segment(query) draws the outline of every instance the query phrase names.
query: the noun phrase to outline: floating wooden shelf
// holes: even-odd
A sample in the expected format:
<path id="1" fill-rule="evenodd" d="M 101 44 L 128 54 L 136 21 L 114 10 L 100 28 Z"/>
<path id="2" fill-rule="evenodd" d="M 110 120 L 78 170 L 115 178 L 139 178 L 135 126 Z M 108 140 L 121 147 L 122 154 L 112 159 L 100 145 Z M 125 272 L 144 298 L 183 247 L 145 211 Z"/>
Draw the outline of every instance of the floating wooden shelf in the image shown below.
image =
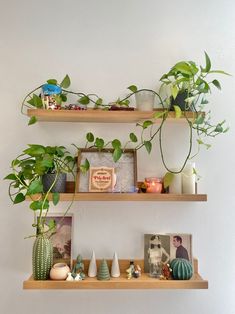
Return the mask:
<path id="1" fill-rule="evenodd" d="M 187 201 L 188 202 L 196 202 L 207 201 L 207 194 L 165 194 L 143 193 L 74 193 L 76 194 L 70 193 L 60 193 L 60 201 L 73 201 L 71 200 L 78 201 L 163 201 L 174 202 L 178 201 L 183 202 Z M 32 198 L 34 200 L 40 199 L 40 194 L 35 194 Z M 28 196 L 26 200 L 32 200 Z M 52 199 L 50 195 L 49 197 L 50 201 Z"/>
<path id="2" fill-rule="evenodd" d="M 74 281 L 70 282 L 66 281 L 59 281 L 45 280 L 47 281 L 34 280 L 31 276 L 28 280 L 24 281 L 23 286 L 24 289 L 208 289 L 208 281 L 202 279 L 198 272 L 198 265 L 197 260 L 194 260 L 194 273 L 193 277 L 189 280 L 161 280 L 149 277 L 149 275 L 145 273 L 142 274 L 140 278 L 137 279 L 133 278 L 129 280 L 126 277 L 125 271 L 128 267 L 129 263 L 129 260 L 119 260 L 121 275 L 119 278 L 112 278 L 108 281 L 100 281 L 95 278 L 86 277 L 84 281 Z M 134 262 L 140 265 L 143 270 L 144 267 L 143 260 L 139 260 Z M 85 271 L 87 271 L 88 260 L 85 264 Z M 109 266 L 112 261 L 108 261 Z"/>
<path id="3" fill-rule="evenodd" d="M 56 122 L 82 122 L 105 123 L 136 123 L 142 120 L 151 119 L 153 118 L 153 115 L 156 111 L 145 112 L 141 111 L 114 111 L 96 110 L 90 109 L 81 111 L 77 110 L 56 110 L 34 109 L 28 109 L 27 113 L 29 117 L 36 116 L 37 120 L 41 121 Z M 175 118 L 175 112 L 169 112 L 168 116 L 167 121 L 176 122 L 181 121 L 187 121 L 182 114 L 182 118 Z M 185 112 L 187 118 L 191 120 L 195 118 L 197 114 L 194 112 Z"/>

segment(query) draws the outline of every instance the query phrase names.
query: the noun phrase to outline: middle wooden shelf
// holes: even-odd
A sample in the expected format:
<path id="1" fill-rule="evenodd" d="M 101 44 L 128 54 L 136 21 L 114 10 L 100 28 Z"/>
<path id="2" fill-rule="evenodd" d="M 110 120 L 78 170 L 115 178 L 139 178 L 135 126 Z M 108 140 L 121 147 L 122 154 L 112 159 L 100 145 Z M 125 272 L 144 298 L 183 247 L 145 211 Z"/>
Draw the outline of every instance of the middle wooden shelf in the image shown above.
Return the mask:
<path id="1" fill-rule="evenodd" d="M 73 201 L 71 200 L 78 201 L 163 201 L 174 202 L 178 201 L 185 202 L 185 201 L 190 202 L 207 202 L 207 194 L 167 194 L 145 193 L 92 193 L 86 192 L 88 193 L 60 193 L 60 201 Z M 27 199 L 28 201 L 32 200 L 36 200 L 40 199 L 40 194 L 36 194 L 29 197 L 28 195 Z M 49 200 L 51 200 L 53 196 L 49 195 Z"/>

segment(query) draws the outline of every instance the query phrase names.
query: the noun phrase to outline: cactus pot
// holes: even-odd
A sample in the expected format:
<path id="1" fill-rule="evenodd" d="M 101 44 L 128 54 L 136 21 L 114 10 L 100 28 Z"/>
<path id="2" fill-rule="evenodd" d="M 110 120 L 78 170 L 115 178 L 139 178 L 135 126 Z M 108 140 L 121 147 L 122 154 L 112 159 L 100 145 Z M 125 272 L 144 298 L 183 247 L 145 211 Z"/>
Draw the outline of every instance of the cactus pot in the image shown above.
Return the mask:
<path id="1" fill-rule="evenodd" d="M 170 265 L 170 267 L 172 270 L 172 275 L 174 279 L 179 280 L 188 280 L 192 277 L 193 273 L 193 268 L 191 262 L 185 259 L 181 258 L 175 258 L 177 259 L 173 259 Z"/>
<path id="2" fill-rule="evenodd" d="M 43 234 L 39 234 L 36 238 L 33 247 L 32 259 L 33 271 L 33 278 L 36 280 L 47 280 L 49 277 L 50 271 L 52 267 L 53 263 L 53 247 L 52 242 L 47 236 Z"/>
<path id="3" fill-rule="evenodd" d="M 66 177 L 67 177 L 66 173 L 59 173 L 57 177 L 57 179 L 54 185 L 51 190 L 51 192 L 65 193 L 66 189 Z M 52 173 L 47 173 L 42 176 L 42 181 L 44 189 L 44 192 L 47 192 L 50 188 L 54 181 L 56 177 L 56 174 Z"/>

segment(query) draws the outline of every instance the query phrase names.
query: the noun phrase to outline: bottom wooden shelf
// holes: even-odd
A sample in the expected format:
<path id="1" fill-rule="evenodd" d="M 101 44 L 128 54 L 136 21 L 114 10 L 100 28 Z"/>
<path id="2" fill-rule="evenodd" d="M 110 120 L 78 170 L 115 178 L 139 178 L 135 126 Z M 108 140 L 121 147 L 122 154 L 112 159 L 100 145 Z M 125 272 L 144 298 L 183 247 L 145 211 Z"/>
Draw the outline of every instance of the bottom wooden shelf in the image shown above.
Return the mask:
<path id="1" fill-rule="evenodd" d="M 24 289 L 208 289 L 208 281 L 202 279 L 198 272 L 198 264 L 196 258 L 194 261 L 194 273 L 193 277 L 189 280 L 161 280 L 149 277 L 150 274 L 142 273 L 141 277 L 136 279 L 134 278 L 128 280 L 124 271 L 128 266 L 129 260 L 121 260 L 119 261 L 121 272 L 122 272 L 120 278 L 112 278 L 108 281 L 100 281 L 95 278 L 86 277 L 84 281 L 61 281 L 45 280 L 47 281 L 34 280 L 31 276 L 28 280 L 24 281 L 23 286 Z M 134 261 L 137 263 L 143 268 L 143 260 Z M 85 261 L 85 271 L 87 267 L 87 261 Z"/>

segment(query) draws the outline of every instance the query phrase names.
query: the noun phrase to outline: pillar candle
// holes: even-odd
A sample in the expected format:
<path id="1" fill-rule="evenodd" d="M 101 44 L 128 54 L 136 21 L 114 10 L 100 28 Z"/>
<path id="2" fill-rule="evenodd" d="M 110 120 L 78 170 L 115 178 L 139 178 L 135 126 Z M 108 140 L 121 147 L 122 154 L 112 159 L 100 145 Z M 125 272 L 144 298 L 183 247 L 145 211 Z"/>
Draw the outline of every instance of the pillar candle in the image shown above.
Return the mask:
<path id="1" fill-rule="evenodd" d="M 196 178 L 194 173 L 195 163 L 188 163 L 185 167 L 182 173 L 182 190 L 183 194 L 195 194 L 195 182 Z"/>
<path id="2" fill-rule="evenodd" d="M 181 173 L 177 174 L 174 174 L 174 177 L 169 187 L 169 193 L 172 194 L 182 194 L 182 180 Z"/>

